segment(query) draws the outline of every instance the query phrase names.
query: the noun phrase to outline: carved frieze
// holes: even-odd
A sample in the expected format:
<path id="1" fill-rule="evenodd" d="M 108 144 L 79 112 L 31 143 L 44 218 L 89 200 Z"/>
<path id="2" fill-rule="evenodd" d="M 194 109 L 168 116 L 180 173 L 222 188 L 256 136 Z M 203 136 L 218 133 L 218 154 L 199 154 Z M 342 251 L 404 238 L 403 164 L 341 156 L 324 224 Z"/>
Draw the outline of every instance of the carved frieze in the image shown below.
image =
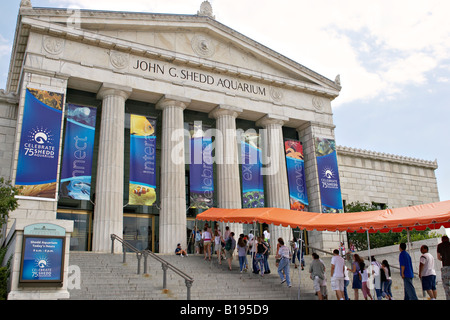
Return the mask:
<path id="1" fill-rule="evenodd" d="M 43 39 L 43 41 L 42 45 L 45 51 L 50 54 L 55 55 L 57 55 L 63 52 L 65 44 L 65 40 L 60 38 L 46 36 Z"/>
<path id="2" fill-rule="evenodd" d="M 109 56 L 110 54 L 110 62 L 113 67 L 117 69 L 123 69 L 128 67 L 129 63 L 129 54 L 121 52 L 111 50 Z"/>
<path id="3" fill-rule="evenodd" d="M 197 35 L 192 38 L 191 42 L 191 46 L 193 50 L 198 56 L 206 58 L 212 57 L 215 53 L 215 49 L 213 41 L 209 38 L 203 35 Z"/>

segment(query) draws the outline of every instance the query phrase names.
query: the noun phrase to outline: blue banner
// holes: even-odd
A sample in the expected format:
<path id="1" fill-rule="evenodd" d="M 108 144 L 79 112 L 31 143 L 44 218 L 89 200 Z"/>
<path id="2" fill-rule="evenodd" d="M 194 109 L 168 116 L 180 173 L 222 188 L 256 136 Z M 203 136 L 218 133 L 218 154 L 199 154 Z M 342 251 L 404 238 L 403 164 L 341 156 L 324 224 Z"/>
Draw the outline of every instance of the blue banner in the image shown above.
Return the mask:
<path id="1" fill-rule="evenodd" d="M 60 197 L 65 197 L 80 200 L 90 200 L 91 180 L 94 147 L 96 114 L 97 109 L 88 107 L 69 104 L 67 107 L 67 117 L 64 142 L 64 147 L 60 183 Z"/>
<path id="2" fill-rule="evenodd" d="M 303 147 L 300 141 L 292 140 L 285 140 L 286 164 L 287 173 L 288 177 L 288 181 L 290 201 L 290 209 L 300 211 L 307 211 L 308 201 L 304 168 Z"/>
<path id="3" fill-rule="evenodd" d="M 32 197 L 38 197 L 56 199 L 57 176 L 62 117 L 62 111 L 64 95 L 59 93 L 50 92 L 42 90 L 27 88 L 26 91 L 22 126 L 15 185 L 22 186 L 21 195 Z"/>
<path id="4" fill-rule="evenodd" d="M 256 139 L 252 139 L 247 142 L 243 140 L 241 141 L 242 187 L 242 208 L 260 208 L 264 207 L 264 189 L 262 171 L 262 154 L 261 150 L 256 143 L 258 136 L 255 136 Z M 243 139 L 247 139 L 251 137 L 246 137 Z"/>
<path id="5" fill-rule="evenodd" d="M 198 208 L 205 209 L 213 207 L 214 187 L 213 168 L 212 145 L 212 138 L 204 136 L 202 129 L 195 126 L 190 142 L 190 208 Z"/>
<path id="6" fill-rule="evenodd" d="M 22 282 L 44 282 L 48 281 L 53 282 L 62 282 L 63 278 L 64 238 L 52 237 L 24 236 L 22 265 L 21 269 L 20 280 Z"/>
<path id="7" fill-rule="evenodd" d="M 156 200 L 156 119 L 132 114 L 130 120 L 130 167 L 129 190 L 129 205 L 143 205 L 150 206 L 154 204 Z"/>
<path id="8" fill-rule="evenodd" d="M 317 138 L 315 147 L 318 170 L 319 182 L 321 198 L 322 210 L 323 213 L 339 213 L 343 212 L 343 206 L 339 176 L 335 141 L 331 139 Z"/>

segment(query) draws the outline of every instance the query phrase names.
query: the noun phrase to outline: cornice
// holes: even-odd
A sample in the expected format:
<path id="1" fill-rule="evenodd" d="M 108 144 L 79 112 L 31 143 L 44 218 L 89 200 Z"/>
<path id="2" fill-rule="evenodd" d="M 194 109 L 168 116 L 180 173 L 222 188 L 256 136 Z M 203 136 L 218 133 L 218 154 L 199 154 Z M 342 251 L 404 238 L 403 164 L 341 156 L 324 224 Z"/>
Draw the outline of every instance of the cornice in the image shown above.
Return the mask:
<path id="1" fill-rule="evenodd" d="M 337 154 L 342 155 L 363 158 L 375 160 L 393 162 L 397 163 L 429 168 L 436 170 L 438 167 L 437 160 L 432 161 L 403 156 L 383 153 L 367 150 L 348 147 L 342 146 L 337 146 Z"/>

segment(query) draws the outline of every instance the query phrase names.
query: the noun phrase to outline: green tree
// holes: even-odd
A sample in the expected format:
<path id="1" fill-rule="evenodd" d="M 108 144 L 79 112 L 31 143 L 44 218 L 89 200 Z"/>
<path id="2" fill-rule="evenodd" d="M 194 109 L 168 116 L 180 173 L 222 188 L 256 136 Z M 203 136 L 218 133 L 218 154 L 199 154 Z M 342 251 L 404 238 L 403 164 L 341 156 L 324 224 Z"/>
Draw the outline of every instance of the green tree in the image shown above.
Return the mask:
<path id="1" fill-rule="evenodd" d="M 5 178 L 0 178 L 0 235 L 3 224 L 8 221 L 9 213 L 15 210 L 18 206 L 18 199 L 14 196 L 19 195 L 20 189 L 14 186 L 12 186 L 10 181 L 5 181 Z M 10 266 L 12 255 L 7 262 L 6 266 L 2 267 L 4 258 L 6 253 L 7 248 L 1 248 L 0 251 L 0 300 L 5 300 L 7 295 L 7 282 L 10 272 Z"/>
<path id="2" fill-rule="evenodd" d="M 14 211 L 18 206 L 18 199 L 14 197 L 20 193 L 20 189 L 16 187 L 11 185 L 11 181 L 7 181 L 6 182 L 4 178 L 0 178 L 0 227 L 7 222 L 10 212 Z"/>

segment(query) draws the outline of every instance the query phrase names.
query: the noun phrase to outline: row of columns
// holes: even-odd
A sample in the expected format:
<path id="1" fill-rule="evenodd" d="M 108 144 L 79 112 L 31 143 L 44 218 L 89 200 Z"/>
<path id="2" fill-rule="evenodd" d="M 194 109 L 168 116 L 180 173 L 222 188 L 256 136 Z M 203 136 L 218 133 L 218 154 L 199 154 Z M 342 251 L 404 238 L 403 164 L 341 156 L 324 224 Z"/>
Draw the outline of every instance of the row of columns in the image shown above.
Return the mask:
<path id="1" fill-rule="evenodd" d="M 107 252 L 111 249 L 110 234 L 123 235 L 123 198 L 124 128 L 125 102 L 133 89 L 105 83 L 97 95 L 103 101 L 102 110 L 97 179 L 95 215 L 93 233 L 93 252 Z M 177 131 L 181 132 L 184 128 L 184 110 L 189 104 L 191 100 L 181 97 L 166 95 L 157 103 L 156 108 L 162 110 L 161 182 L 160 188 L 159 247 L 160 253 L 173 253 L 177 243 L 186 244 L 186 204 L 184 148 L 183 135 L 171 134 Z M 216 129 L 222 133 L 223 139 L 216 144 L 216 158 L 222 156 L 223 161 L 216 164 L 218 184 L 217 190 L 218 208 L 241 208 L 241 198 L 238 151 L 236 136 L 236 118 L 244 110 L 230 106 L 220 105 L 210 112 L 210 117 L 216 118 Z M 266 162 L 270 169 L 266 177 L 267 185 L 267 206 L 289 209 L 289 194 L 285 160 L 282 127 L 287 118 L 273 115 L 267 115 L 255 124 L 265 129 L 268 149 Z M 286 242 L 291 236 L 290 228 L 271 226 L 271 245 L 275 248 L 278 237 L 282 237 Z M 242 231 L 242 225 L 232 223 L 229 228 L 238 236 Z M 172 158 L 174 149 L 179 153 L 177 162 Z"/>

